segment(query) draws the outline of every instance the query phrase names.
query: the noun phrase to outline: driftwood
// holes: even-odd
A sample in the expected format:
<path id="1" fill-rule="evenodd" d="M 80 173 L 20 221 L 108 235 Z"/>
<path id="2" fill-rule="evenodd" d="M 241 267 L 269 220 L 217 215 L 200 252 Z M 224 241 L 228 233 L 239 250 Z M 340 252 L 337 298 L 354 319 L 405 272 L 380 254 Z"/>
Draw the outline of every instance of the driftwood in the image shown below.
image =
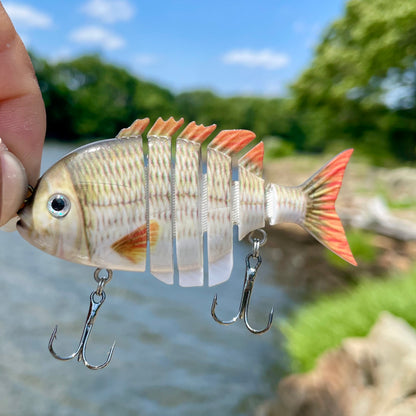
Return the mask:
<path id="1" fill-rule="evenodd" d="M 396 217 L 389 212 L 388 208 L 382 199 L 378 197 L 369 200 L 367 204 L 360 208 L 355 208 L 340 210 L 340 216 L 344 224 L 348 225 L 352 228 L 357 228 L 370 231 L 402 241 L 407 241 L 416 240 L 416 223 Z"/>

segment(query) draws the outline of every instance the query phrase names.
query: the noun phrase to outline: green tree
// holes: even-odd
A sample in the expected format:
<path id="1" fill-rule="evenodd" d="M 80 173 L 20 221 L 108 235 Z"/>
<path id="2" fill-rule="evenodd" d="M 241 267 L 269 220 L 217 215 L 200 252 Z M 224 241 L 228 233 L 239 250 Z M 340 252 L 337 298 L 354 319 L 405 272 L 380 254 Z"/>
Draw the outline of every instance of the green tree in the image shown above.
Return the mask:
<path id="1" fill-rule="evenodd" d="M 321 150 L 326 147 L 348 142 L 377 159 L 378 154 L 382 160 L 390 154 L 399 159 L 415 160 L 416 106 L 416 2 L 412 0 L 402 0 L 398 3 L 387 0 L 350 0 L 346 5 L 344 17 L 336 21 L 330 26 L 316 50 L 312 64 L 292 86 L 295 108 L 300 118 L 304 131 L 308 132 L 307 148 L 314 150 Z"/>
<path id="2" fill-rule="evenodd" d="M 195 91 L 182 93 L 175 96 L 168 90 L 151 83 L 140 80 L 124 69 L 102 61 L 98 55 L 85 56 L 66 62 L 53 64 L 31 55 L 45 102 L 48 118 L 47 136 L 55 139 L 69 140 L 113 137 L 121 128 L 130 124 L 134 119 L 148 117 L 154 121 L 160 116 L 166 119 L 170 116 L 184 117 L 187 122 L 194 120 L 198 123 L 209 124 L 216 123 L 219 129 L 230 129 L 239 128 L 253 130 L 259 139 L 266 137 L 271 141 L 278 136 L 279 147 L 282 142 L 291 142 L 285 149 L 302 148 L 305 139 L 287 99 L 269 99 L 257 97 L 220 97 L 209 91 Z"/>
<path id="3" fill-rule="evenodd" d="M 160 116 L 167 117 L 175 113 L 174 95 L 169 91 L 151 83 L 141 81 L 124 69 L 102 61 L 98 55 L 80 57 L 71 61 L 58 63 L 54 65 L 33 56 L 32 58 L 46 106 L 48 121 L 47 136 L 59 139 L 70 140 L 81 138 L 107 138 L 112 137 L 122 128 L 127 126 L 138 117 L 149 117 L 153 120 Z"/>
<path id="4" fill-rule="evenodd" d="M 297 122 L 297 120 L 287 99 L 272 99 L 256 97 L 232 97 L 228 98 L 220 97 L 209 91 L 193 91 L 180 94 L 176 97 L 176 101 L 179 113 L 184 116 L 187 120 L 194 120 L 200 123 L 209 124 L 216 123 L 219 129 L 233 129 L 237 128 L 246 129 L 254 131 L 259 139 L 263 138 L 267 136 L 278 137 L 282 140 L 289 142 L 298 149 L 302 149 L 305 137 Z"/>
<path id="5" fill-rule="evenodd" d="M 173 95 L 168 91 L 149 83 L 142 82 L 125 70 L 114 65 L 105 63 L 97 56 L 84 56 L 70 62 L 60 63 L 56 66 L 57 76 L 60 82 L 65 84 L 71 92 L 74 130 L 77 135 L 81 137 L 97 136 L 102 137 L 113 137 L 121 128 L 125 127 L 135 119 L 144 116 L 154 117 L 156 113 L 162 116 L 173 111 Z"/>
<path id="6" fill-rule="evenodd" d="M 46 60 L 37 57 L 31 53 L 32 61 L 43 97 L 47 113 L 47 136 L 64 140 L 73 140 L 78 137 L 74 130 L 73 121 L 72 96 L 71 91 L 64 82 L 60 82 L 54 65 L 49 64 Z"/>

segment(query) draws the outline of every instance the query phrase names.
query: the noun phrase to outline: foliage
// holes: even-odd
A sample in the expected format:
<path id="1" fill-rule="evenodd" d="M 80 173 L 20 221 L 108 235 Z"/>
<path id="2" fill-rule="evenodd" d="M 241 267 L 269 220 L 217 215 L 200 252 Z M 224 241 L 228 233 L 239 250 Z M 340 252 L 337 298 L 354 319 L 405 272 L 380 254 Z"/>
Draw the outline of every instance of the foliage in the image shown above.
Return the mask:
<path id="1" fill-rule="evenodd" d="M 271 136 L 267 136 L 263 138 L 265 150 L 265 154 L 267 158 L 273 159 L 281 157 L 286 157 L 292 155 L 294 152 L 294 147 L 293 143 L 286 141 L 279 137 Z"/>
<path id="2" fill-rule="evenodd" d="M 194 91 L 180 94 L 176 97 L 176 101 L 179 113 L 183 115 L 187 120 L 197 120 L 202 123 L 209 124 L 213 123 L 217 124 L 219 128 L 224 129 L 242 128 L 254 131 L 258 137 L 262 138 L 266 136 L 280 136 L 282 140 L 302 142 L 304 138 L 300 130 L 297 126 L 297 120 L 291 115 L 291 110 L 286 99 L 268 99 L 257 97 L 234 97 L 226 98 L 218 96 L 209 91 Z"/>
<path id="3" fill-rule="evenodd" d="M 387 311 L 406 320 L 411 326 L 416 327 L 416 316 L 414 312 L 416 301 L 416 267 L 404 276 L 397 276 L 387 280 L 365 280 L 354 288 L 346 292 L 323 296 L 314 302 L 300 308 L 296 313 L 282 328 L 287 338 L 286 348 L 291 358 L 294 370 L 299 371 L 308 371 L 314 367 L 319 356 L 327 350 L 338 347 L 345 338 L 366 336 L 382 311 Z"/>
<path id="4" fill-rule="evenodd" d="M 290 116 L 286 99 L 265 99 L 254 97 L 238 97 L 222 98 L 209 91 L 196 91 L 183 93 L 176 96 L 168 90 L 151 83 L 142 81 L 123 69 L 111 64 L 103 62 L 98 55 L 84 56 L 71 61 L 52 64 L 33 55 L 32 59 L 44 99 L 48 117 L 48 127 L 47 136 L 65 140 L 96 137 L 111 137 L 123 127 L 127 126 L 136 118 L 148 117 L 153 121 L 159 117 L 182 116 L 188 121 L 194 120 L 200 123 L 208 124 L 215 123 L 220 128 L 243 128 L 255 131 L 259 137 L 270 134 L 280 136 L 284 140 L 289 140 L 301 131 L 296 124 L 295 118 Z M 299 143 L 303 142 L 304 137 L 294 139 Z"/>
<path id="5" fill-rule="evenodd" d="M 310 66 L 293 85 L 294 106 L 301 118 L 300 123 L 308 134 L 307 150 L 321 150 L 327 146 L 329 142 L 336 141 L 354 146 L 372 157 L 378 163 L 384 162 L 391 155 L 398 159 L 409 160 L 416 160 L 415 134 L 416 130 L 416 2 L 412 0 L 393 2 L 389 0 L 350 0 L 346 6 L 344 17 L 336 21 L 330 26 L 316 50 L 314 60 Z"/>
<path id="6" fill-rule="evenodd" d="M 154 84 L 141 81 L 123 69 L 104 62 L 96 55 L 84 56 L 74 60 L 53 65 L 43 60 L 32 57 L 35 69 L 44 99 L 48 117 L 48 127 L 47 136 L 65 140 L 96 137 L 106 138 L 113 137 L 121 128 L 125 127 L 138 117 L 150 117 L 154 120 L 160 116 L 167 117 L 175 113 L 174 97 L 171 92 Z"/>

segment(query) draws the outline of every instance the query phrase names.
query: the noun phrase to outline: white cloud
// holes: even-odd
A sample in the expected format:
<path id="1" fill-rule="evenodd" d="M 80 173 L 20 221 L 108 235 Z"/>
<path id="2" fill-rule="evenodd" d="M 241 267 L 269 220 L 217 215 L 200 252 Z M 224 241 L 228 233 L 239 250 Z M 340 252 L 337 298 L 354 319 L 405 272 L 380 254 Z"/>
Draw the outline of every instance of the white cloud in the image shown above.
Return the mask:
<path id="1" fill-rule="evenodd" d="M 20 3 L 10 2 L 3 3 L 3 4 L 7 12 L 15 25 L 20 26 L 24 28 L 30 28 L 47 29 L 51 27 L 53 22 L 51 17 L 47 14 L 41 11 L 36 9 L 32 6 Z"/>
<path id="2" fill-rule="evenodd" d="M 241 49 L 237 49 L 228 52 L 223 57 L 223 62 L 227 64 L 236 64 L 251 67 L 259 67 L 270 70 L 279 69 L 288 65 L 290 60 L 289 55 L 268 49 L 259 50 Z"/>
<path id="3" fill-rule="evenodd" d="M 99 47 L 105 50 L 114 50 L 122 48 L 125 44 L 124 39 L 118 35 L 102 27 L 98 26 L 91 25 L 79 28 L 71 32 L 69 37 L 73 41 L 78 43 L 92 46 Z"/>
<path id="4" fill-rule="evenodd" d="M 88 0 L 82 7 L 81 9 L 84 13 L 105 23 L 114 23 L 118 21 L 127 21 L 131 19 L 134 15 L 135 11 L 134 7 L 130 4 L 128 0 Z"/>

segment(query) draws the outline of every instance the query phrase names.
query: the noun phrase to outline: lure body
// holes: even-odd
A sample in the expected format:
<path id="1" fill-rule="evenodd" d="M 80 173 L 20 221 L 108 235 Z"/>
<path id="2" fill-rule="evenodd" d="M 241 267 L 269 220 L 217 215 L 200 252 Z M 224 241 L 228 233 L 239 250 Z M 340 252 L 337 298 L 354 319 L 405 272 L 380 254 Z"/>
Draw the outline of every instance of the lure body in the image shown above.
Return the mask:
<path id="1" fill-rule="evenodd" d="M 248 130 L 223 130 L 208 144 L 206 174 L 202 168 L 201 145 L 215 129 L 215 125 L 207 127 L 191 123 L 177 136 L 174 162 L 171 153 L 171 138 L 184 121 L 171 119 L 164 121 L 159 118 L 147 134 L 148 152 L 144 153 L 142 136 L 149 120 L 137 120 L 128 128 L 122 129 L 116 138 L 93 143 L 78 149 L 66 156 L 49 169 L 40 180 L 31 198 L 19 213 L 18 230 L 27 241 L 44 251 L 67 260 L 96 267 L 137 271 L 145 271 L 146 259 L 150 255 L 150 272 L 165 283 L 172 283 L 176 261 L 180 286 L 199 286 L 204 284 L 203 235 L 207 232 L 208 273 L 209 285 L 220 284 L 229 278 L 233 265 L 233 225 L 237 225 L 240 240 L 250 232 L 264 226 L 267 219 L 270 224 L 292 222 L 300 224 L 326 246 L 350 263 L 355 264 L 341 223 L 335 212 L 334 205 L 352 149 L 342 152 L 301 186 L 289 187 L 272 184 L 265 186 L 262 173 L 264 147 L 262 141 L 238 160 L 238 181 L 232 180 L 232 156 L 245 148 L 256 136 Z"/>

